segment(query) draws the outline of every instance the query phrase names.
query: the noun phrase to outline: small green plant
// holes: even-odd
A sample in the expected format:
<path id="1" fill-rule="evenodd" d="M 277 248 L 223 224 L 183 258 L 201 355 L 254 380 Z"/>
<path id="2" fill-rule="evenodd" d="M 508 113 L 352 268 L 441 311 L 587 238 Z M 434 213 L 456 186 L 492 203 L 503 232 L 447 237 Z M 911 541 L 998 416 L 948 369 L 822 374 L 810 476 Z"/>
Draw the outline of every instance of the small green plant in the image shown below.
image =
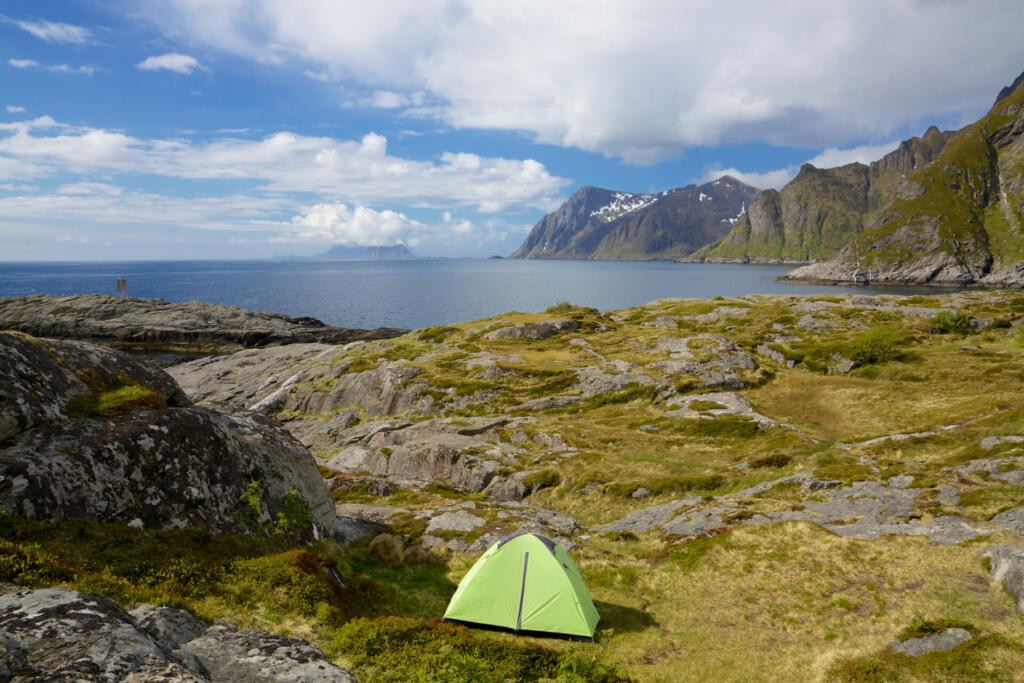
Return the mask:
<path id="1" fill-rule="evenodd" d="M 258 481 L 252 480 L 241 495 L 235 511 L 235 517 L 244 531 L 251 536 L 259 536 L 264 534 L 261 523 L 262 513 L 262 504 L 260 486 Z"/>
<path id="2" fill-rule="evenodd" d="M 953 313 L 949 311 L 942 311 L 934 319 L 932 328 L 932 332 L 938 334 L 953 334 L 965 336 L 973 332 L 970 323 L 970 317 L 965 313 Z"/>
<path id="3" fill-rule="evenodd" d="M 310 509 L 298 495 L 295 489 L 291 487 L 281 500 L 282 510 L 277 513 L 277 522 L 274 529 L 275 534 L 281 535 L 294 540 L 304 539 L 311 534 L 312 520 L 312 514 Z"/>

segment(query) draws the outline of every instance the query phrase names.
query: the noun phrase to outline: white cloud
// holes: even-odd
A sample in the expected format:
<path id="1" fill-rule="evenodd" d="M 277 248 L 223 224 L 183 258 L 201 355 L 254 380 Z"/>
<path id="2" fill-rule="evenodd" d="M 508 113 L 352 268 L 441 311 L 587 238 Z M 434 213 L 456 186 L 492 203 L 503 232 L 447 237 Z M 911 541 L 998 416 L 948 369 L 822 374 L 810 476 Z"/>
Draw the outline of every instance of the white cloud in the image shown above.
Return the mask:
<path id="1" fill-rule="evenodd" d="M 0 21 L 7 23 L 13 23 L 23 30 L 43 40 L 53 43 L 57 42 L 75 44 L 84 44 L 91 41 L 91 31 L 87 28 L 65 23 L 42 20 L 37 22 L 16 20 L 0 15 Z"/>
<path id="2" fill-rule="evenodd" d="M 44 65 L 34 60 L 28 59 L 15 59 L 13 58 L 8 60 L 8 64 L 16 68 L 39 68 L 53 72 L 72 73 L 78 73 L 88 75 L 93 75 L 98 69 L 95 67 L 82 65 L 80 66 L 73 66 L 66 64 L 62 64 Z"/>
<path id="3" fill-rule="evenodd" d="M 163 55 L 148 57 L 140 63 L 136 64 L 136 68 L 143 70 L 168 70 L 184 74 L 190 74 L 197 68 L 201 69 L 203 68 L 196 59 L 188 55 L 176 53 L 168 53 Z"/>
<path id="4" fill-rule="evenodd" d="M 846 149 L 832 147 L 826 149 L 806 162 L 818 168 L 826 169 L 857 162 L 867 164 L 879 159 L 899 146 L 899 140 L 875 145 L 864 145 Z M 801 165 L 792 165 L 783 168 L 762 172 L 745 172 L 732 168 L 723 169 L 718 166 L 712 166 L 705 170 L 700 182 L 708 182 L 724 175 L 730 175 L 746 183 L 761 189 L 780 189 L 797 175 Z"/>
<path id="5" fill-rule="evenodd" d="M 6 105 L 7 112 L 12 113 L 21 113 L 26 111 L 26 107 L 11 105 Z"/>
<path id="6" fill-rule="evenodd" d="M 350 207 L 343 203 L 320 203 L 311 207 L 292 221 L 293 230 L 283 237 L 281 241 L 311 241 L 335 243 L 350 246 L 389 246 L 400 242 L 414 247 L 431 230 L 428 226 L 401 213 L 389 210 L 378 211 L 362 206 Z"/>
<path id="7" fill-rule="evenodd" d="M 781 4 L 757 0 L 666 2 L 662 0 L 568 0 L 556 3 L 538 0 L 391 0 L 373 5 L 302 0 L 150 0 L 152 21 L 173 37 L 267 63 L 286 64 L 351 87 L 380 92 L 379 103 L 401 106 L 402 98 L 423 91 L 435 106 L 417 107 L 419 115 L 436 116 L 457 127 L 527 131 L 540 140 L 645 163 L 678 154 L 688 146 L 751 141 L 814 147 L 889 136 L 905 126 L 932 119 L 982 111 L 1022 67 L 1019 28 L 1024 22 L 1024 4 L 993 0 L 938 2 L 930 0 L 794 0 Z"/>
<path id="8" fill-rule="evenodd" d="M 76 183 L 62 185 L 58 190 L 58 194 L 73 195 L 101 195 L 116 196 L 123 193 L 123 188 L 110 184 L 94 182 L 80 182 Z"/>
<path id="9" fill-rule="evenodd" d="M 104 172 L 145 173 L 177 178 L 257 181 L 263 190 L 279 192 L 311 192 L 335 197 L 343 188 L 344 200 L 365 204 L 393 203 L 432 208 L 474 207 L 484 213 L 535 208 L 551 210 L 560 203 L 562 189 L 569 181 L 551 175 L 540 162 L 446 152 L 434 161 L 410 160 L 388 154 L 386 137 L 371 133 L 356 141 L 279 132 L 259 140 L 224 138 L 198 143 L 178 140 L 140 139 L 119 132 L 61 124 L 46 116 L 28 121 L 0 124 L 0 131 L 9 131 L 6 137 L 0 136 L 0 180 L 40 177 L 68 171 L 77 173 Z"/>
<path id="10" fill-rule="evenodd" d="M 826 149 L 808 161 L 817 168 L 830 168 L 857 162 L 866 164 L 879 159 L 886 154 L 894 150 L 899 146 L 900 140 L 874 145 L 865 145 L 847 149 L 842 149 L 831 147 Z"/>

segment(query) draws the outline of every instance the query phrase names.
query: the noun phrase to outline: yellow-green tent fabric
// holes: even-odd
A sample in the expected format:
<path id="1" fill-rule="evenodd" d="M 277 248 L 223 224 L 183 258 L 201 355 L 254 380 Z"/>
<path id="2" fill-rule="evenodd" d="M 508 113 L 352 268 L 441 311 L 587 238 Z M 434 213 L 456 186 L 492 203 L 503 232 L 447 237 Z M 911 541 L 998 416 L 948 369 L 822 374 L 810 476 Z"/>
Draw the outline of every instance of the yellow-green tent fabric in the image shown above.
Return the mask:
<path id="1" fill-rule="evenodd" d="M 447 608 L 444 618 L 469 624 L 501 628 L 519 632 L 533 632 L 593 639 L 595 628 L 600 618 L 578 569 L 565 550 L 549 538 L 531 533 L 520 533 L 504 537 L 489 548 L 478 560 L 461 581 Z"/>

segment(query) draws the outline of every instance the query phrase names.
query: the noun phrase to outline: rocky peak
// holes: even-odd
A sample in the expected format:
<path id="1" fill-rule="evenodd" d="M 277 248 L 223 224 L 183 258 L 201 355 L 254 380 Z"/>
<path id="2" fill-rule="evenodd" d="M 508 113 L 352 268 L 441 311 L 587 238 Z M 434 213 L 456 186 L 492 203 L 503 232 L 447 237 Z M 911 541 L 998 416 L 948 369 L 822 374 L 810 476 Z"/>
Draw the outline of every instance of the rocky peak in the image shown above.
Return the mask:
<path id="1" fill-rule="evenodd" d="M 993 106 L 1009 96 L 1019 87 L 1024 83 L 1024 72 L 1021 72 L 1011 84 L 1001 89 L 995 101 Z"/>

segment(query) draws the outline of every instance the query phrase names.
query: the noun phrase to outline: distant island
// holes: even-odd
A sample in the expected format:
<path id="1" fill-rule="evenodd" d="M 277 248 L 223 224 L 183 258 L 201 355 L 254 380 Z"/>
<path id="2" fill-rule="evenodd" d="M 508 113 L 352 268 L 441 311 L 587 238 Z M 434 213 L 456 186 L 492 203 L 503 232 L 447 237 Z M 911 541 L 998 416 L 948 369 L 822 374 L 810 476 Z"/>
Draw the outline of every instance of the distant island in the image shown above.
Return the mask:
<path id="1" fill-rule="evenodd" d="M 391 246 L 360 246 L 334 245 L 326 252 L 315 257 L 319 259 L 346 260 L 401 260 L 419 258 L 402 243 Z"/>

